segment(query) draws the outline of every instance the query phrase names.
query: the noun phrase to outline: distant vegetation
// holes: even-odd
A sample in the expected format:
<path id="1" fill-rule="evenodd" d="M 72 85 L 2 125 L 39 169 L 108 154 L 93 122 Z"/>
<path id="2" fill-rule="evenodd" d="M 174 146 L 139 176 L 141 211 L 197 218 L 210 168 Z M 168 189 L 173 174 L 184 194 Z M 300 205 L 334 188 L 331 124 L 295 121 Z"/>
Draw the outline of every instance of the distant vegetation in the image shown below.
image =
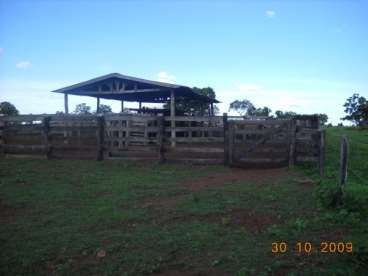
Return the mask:
<path id="1" fill-rule="evenodd" d="M 274 115 L 271 115 L 272 110 L 269 107 L 257 108 L 255 106 L 252 102 L 246 99 L 242 99 L 244 100 L 236 100 L 230 103 L 229 110 L 229 111 L 233 111 L 237 112 L 240 116 L 258 116 L 282 119 L 292 118 L 294 116 L 298 115 L 298 113 L 291 111 L 283 111 L 279 110 L 275 111 Z M 321 125 L 327 124 L 328 118 L 327 114 L 315 114 L 319 116 Z"/>
<path id="2" fill-rule="evenodd" d="M 79 115 L 86 115 L 97 114 L 97 110 L 92 112 L 91 109 L 92 108 L 84 103 L 82 103 L 77 105 L 76 105 L 75 109 L 73 112 L 74 114 Z M 107 113 L 111 113 L 112 111 L 111 107 L 108 105 L 100 104 L 99 111 L 99 113 L 105 114 Z"/>
<path id="3" fill-rule="evenodd" d="M 0 102 L 0 114 L 7 115 L 18 115 L 19 113 L 19 112 L 15 106 L 9 102 L 4 101 L 6 102 Z"/>
<path id="4" fill-rule="evenodd" d="M 368 122 L 368 102 L 365 97 L 358 95 L 360 94 L 354 93 L 352 96 L 347 99 L 344 105 L 343 105 L 345 108 L 344 112 L 348 114 L 346 116 L 341 119 L 343 120 L 347 120 L 351 122 L 356 125 L 360 125 L 367 124 Z"/>

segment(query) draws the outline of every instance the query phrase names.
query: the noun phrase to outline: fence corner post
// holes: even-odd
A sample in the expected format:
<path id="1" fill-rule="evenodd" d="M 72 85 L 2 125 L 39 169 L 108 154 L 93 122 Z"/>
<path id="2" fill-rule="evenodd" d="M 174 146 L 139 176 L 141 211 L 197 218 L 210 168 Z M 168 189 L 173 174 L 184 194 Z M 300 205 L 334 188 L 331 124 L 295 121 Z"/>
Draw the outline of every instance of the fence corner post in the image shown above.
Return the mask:
<path id="1" fill-rule="evenodd" d="M 296 120 L 293 118 L 292 117 L 290 124 L 290 136 L 289 155 L 289 168 L 290 168 L 294 167 L 295 163 L 295 156 L 296 132 Z"/>
<path id="2" fill-rule="evenodd" d="M 158 157 L 159 163 L 163 163 L 165 159 L 164 154 L 163 140 L 164 138 L 164 116 L 162 115 L 158 115 L 157 118 L 157 125 L 158 129 L 157 134 L 158 155 Z"/>
<path id="3" fill-rule="evenodd" d="M 319 169 L 320 177 L 323 177 L 325 172 L 325 150 L 326 136 L 326 132 L 325 130 L 321 130 L 320 133 L 319 154 Z"/>
<path id="4" fill-rule="evenodd" d="M 104 115 L 97 115 L 97 161 L 102 161 L 104 158 L 104 143 L 105 125 L 105 119 Z"/>
<path id="5" fill-rule="evenodd" d="M 227 166 L 229 165 L 229 130 L 228 117 L 227 113 L 223 113 L 223 124 L 224 142 L 224 165 Z"/>

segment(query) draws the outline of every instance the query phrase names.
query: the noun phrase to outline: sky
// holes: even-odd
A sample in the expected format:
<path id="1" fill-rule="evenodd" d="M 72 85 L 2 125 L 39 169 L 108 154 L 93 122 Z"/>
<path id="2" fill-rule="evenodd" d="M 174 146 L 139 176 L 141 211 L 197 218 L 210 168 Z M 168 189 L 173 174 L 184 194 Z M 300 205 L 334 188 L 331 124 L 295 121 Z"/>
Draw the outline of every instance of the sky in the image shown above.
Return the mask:
<path id="1" fill-rule="evenodd" d="M 368 1 L 341 0 L 319 1 L 262 1 L 188 1 L 131 1 L 31 0 L 0 0 L 0 101 L 10 101 L 24 114 L 54 113 L 63 109 L 63 96 L 49 91 L 114 72 L 137 77 L 199 87 L 211 87 L 215 90 L 221 112 L 228 112 L 229 103 L 235 100 L 249 99 L 256 107 L 268 106 L 273 110 L 292 111 L 303 114 L 326 113 L 333 124 L 337 124 L 344 115 L 343 103 L 355 92 L 368 98 Z M 69 96 L 70 111 L 76 104 L 85 102 L 95 110 L 96 102 L 94 98 Z M 114 111 L 119 112 L 120 102 L 101 100 L 101 103 L 111 105 Z M 134 107 L 137 103 L 129 103 L 126 107 Z"/>

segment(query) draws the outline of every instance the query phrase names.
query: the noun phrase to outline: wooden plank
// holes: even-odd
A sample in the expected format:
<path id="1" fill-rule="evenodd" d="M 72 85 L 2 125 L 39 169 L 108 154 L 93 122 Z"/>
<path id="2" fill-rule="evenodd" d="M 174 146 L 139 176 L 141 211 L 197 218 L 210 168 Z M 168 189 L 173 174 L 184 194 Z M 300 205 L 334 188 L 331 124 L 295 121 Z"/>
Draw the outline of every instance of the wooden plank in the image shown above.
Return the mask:
<path id="1" fill-rule="evenodd" d="M 223 127 L 220 127 L 216 126 L 214 127 L 177 127 L 175 128 L 176 132 L 194 131 L 214 131 L 223 132 Z"/>
<path id="2" fill-rule="evenodd" d="M 5 153 L 5 158 L 18 159 L 45 159 L 45 158 L 44 154 L 11 154 L 7 153 L 6 155 Z"/>
<path id="3" fill-rule="evenodd" d="M 5 122 L 27 122 L 38 121 L 42 121 L 44 117 L 51 116 L 46 114 L 42 114 L 40 115 L 26 115 L 8 116 L 1 116 L 1 120 Z"/>
<path id="4" fill-rule="evenodd" d="M 174 137 L 175 142 L 188 143 L 194 143 L 192 144 L 199 143 L 205 143 L 203 142 L 212 143 L 218 143 L 222 142 L 223 144 L 224 138 L 222 137 L 193 137 L 190 139 L 187 138 L 189 137 L 176 137 L 175 139 Z M 165 138 L 165 141 L 170 141 L 171 143 L 173 139 L 172 138 Z"/>
<path id="5" fill-rule="evenodd" d="M 249 120 L 235 121 L 233 122 L 237 125 L 266 125 L 264 126 L 273 125 L 277 125 L 284 126 L 288 124 L 290 120 L 289 119 L 285 120 L 275 119 L 271 119 L 269 120 Z"/>
<path id="6" fill-rule="evenodd" d="M 202 117 L 196 116 L 177 116 L 174 118 L 170 118 L 172 117 L 165 116 L 165 121 L 169 122 L 173 120 L 177 122 L 189 122 L 187 121 L 196 122 L 209 122 L 216 123 L 216 122 L 222 125 L 223 120 L 222 117 L 223 116 L 207 116 L 209 117 L 201 116 Z"/>
<path id="7" fill-rule="evenodd" d="M 43 145 L 14 145 L 4 144 L 3 146 L 3 150 L 6 155 L 7 153 L 14 154 L 44 154 L 47 152 L 48 148 L 47 146 Z"/>
<path id="8" fill-rule="evenodd" d="M 167 148 L 168 153 L 169 152 L 173 151 L 174 152 L 181 152 L 198 153 L 224 153 L 224 149 L 219 147 L 215 148 L 217 147 L 192 147 L 180 146 L 176 145 L 178 146 L 174 149 Z"/>

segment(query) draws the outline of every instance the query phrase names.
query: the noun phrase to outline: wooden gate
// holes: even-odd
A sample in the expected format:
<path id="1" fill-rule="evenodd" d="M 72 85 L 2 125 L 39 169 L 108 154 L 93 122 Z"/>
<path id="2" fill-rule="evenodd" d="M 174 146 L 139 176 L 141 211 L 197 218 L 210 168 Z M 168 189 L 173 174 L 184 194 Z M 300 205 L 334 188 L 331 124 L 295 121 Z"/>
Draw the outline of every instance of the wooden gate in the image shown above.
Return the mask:
<path id="1" fill-rule="evenodd" d="M 229 121 L 229 146 L 228 150 L 229 154 L 229 161 L 230 165 L 244 167 L 278 167 L 287 166 L 289 162 L 289 156 L 291 152 L 290 147 L 293 143 L 292 142 L 293 135 L 292 124 L 292 120 L 278 120 L 255 120 Z"/>

